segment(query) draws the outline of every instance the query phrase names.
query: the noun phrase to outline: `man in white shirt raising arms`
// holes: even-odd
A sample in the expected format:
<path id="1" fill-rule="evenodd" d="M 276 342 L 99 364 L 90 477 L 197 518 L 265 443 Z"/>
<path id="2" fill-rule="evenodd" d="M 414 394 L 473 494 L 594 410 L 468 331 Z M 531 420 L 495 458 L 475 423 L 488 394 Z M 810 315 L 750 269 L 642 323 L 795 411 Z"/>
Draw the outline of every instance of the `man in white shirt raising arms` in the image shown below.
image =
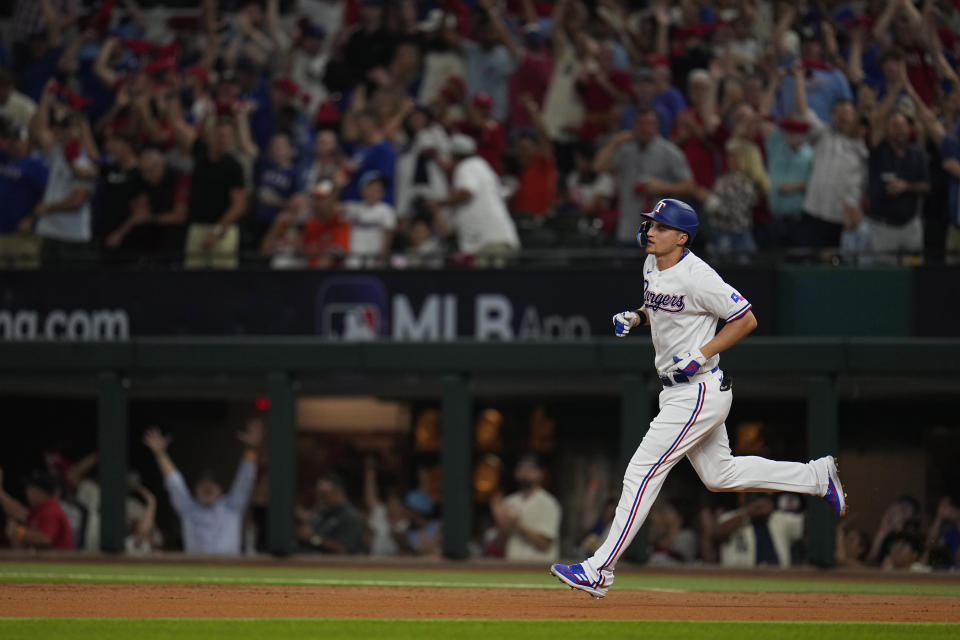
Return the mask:
<path id="1" fill-rule="evenodd" d="M 206 554 L 239 555 L 242 549 L 242 523 L 256 477 L 258 452 L 263 440 L 264 427 L 261 420 L 253 418 L 237 436 L 246 449 L 230 490 L 225 495 L 221 486 L 210 472 L 204 472 L 196 482 L 192 496 L 182 475 L 166 452 L 171 439 L 155 428 L 149 429 L 144 435 L 143 442 L 154 454 L 172 503 L 181 520 L 184 551 L 189 554 Z"/>

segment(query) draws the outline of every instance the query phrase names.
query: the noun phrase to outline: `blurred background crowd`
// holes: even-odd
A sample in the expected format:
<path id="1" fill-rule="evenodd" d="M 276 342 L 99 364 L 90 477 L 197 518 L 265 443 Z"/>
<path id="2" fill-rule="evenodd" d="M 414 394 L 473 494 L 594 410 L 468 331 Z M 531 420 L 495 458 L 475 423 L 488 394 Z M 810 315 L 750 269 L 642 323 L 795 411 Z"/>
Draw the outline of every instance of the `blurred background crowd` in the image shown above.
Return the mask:
<path id="1" fill-rule="evenodd" d="M 0 12 L 0 269 L 62 264 L 159 265 L 193 268 L 264 266 L 279 268 L 497 266 L 556 253 L 602 260 L 635 245 L 640 213 L 667 196 L 694 203 L 704 228 L 695 248 L 719 260 L 824 260 L 857 264 L 948 260 L 960 246 L 960 144 L 957 137 L 960 11 L 953 2 L 926 0 L 783 2 L 752 0 L 598 0 L 203 0 L 199 3 L 179 0 L 12 0 Z"/>
<path id="2" fill-rule="evenodd" d="M 300 434 L 295 535 L 298 554 L 441 557 L 442 547 L 442 483 L 438 464 L 440 447 L 437 410 L 421 411 L 407 445 L 370 447 L 370 440 Z M 515 562 L 547 564 L 560 558 L 592 554 L 608 533 L 620 493 L 608 458 L 581 451 L 562 452 L 549 443 L 553 420 L 541 405 L 530 412 L 528 449 L 512 445 L 500 412 L 487 408 L 476 414 L 470 556 Z M 140 432 L 140 442 L 132 442 L 132 470 L 126 490 L 127 554 L 139 555 L 176 551 L 202 555 L 250 555 L 265 552 L 270 460 L 264 449 L 265 421 L 254 415 L 236 435 L 240 448 L 181 425 L 176 437 L 153 426 Z M 692 471 L 682 464 L 656 503 L 630 558 L 656 565 L 707 564 L 731 568 L 803 566 L 808 563 L 808 509 L 812 498 L 794 494 L 708 494 Z M 835 545 L 837 567 L 919 571 L 960 570 L 960 509 L 955 494 L 896 495 L 896 482 L 883 488 L 854 474 L 854 483 L 869 488 L 854 493 L 854 510 L 838 522 Z M 70 459 L 79 440 L 45 448 L 39 467 L 21 478 L 0 474 L 0 548 L 98 552 L 100 488 L 96 479 L 97 453 Z M 762 426 L 748 421 L 733 428 L 735 454 L 769 453 Z M 232 451 L 240 451 L 240 464 L 233 463 Z"/>

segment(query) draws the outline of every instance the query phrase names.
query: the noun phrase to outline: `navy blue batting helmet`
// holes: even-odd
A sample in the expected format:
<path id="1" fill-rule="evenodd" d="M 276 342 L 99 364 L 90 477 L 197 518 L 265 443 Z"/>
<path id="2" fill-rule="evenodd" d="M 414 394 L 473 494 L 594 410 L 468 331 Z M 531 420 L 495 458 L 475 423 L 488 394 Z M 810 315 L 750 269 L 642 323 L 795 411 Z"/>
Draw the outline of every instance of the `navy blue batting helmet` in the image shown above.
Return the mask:
<path id="1" fill-rule="evenodd" d="M 645 244 L 646 221 L 655 221 L 661 224 L 687 233 L 689 237 L 687 245 L 691 244 L 696 235 L 699 227 L 698 216 L 693 208 L 688 204 L 676 199 L 669 198 L 660 200 L 651 212 L 640 214 L 645 220 L 638 235 L 638 243 Z"/>

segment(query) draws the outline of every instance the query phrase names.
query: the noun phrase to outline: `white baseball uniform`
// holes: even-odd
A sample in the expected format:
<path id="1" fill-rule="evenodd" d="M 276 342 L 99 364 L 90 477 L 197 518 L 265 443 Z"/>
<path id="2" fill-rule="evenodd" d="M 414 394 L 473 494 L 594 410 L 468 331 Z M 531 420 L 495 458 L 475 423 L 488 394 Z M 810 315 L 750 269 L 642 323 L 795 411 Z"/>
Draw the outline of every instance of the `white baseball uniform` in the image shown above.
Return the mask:
<path id="1" fill-rule="evenodd" d="M 662 271 L 658 269 L 654 255 L 648 255 L 644 267 L 644 306 L 650 323 L 658 375 L 668 380 L 659 396 L 659 412 L 629 463 L 624 475 L 623 489 L 609 535 L 594 555 L 582 564 L 594 588 L 604 590 L 612 584 L 615 565 L 640 528 L 672 467 L 686 455 L 708 490 L 714 491 L 785 491 L 823 496 L 827 489 L 828 475 L 817 463 L 779 462 L 753 456 L 732 457 L 724 422 L 732 404 L 732 389 L 721 389 L 722 375 L 717 354 L 708 360 L 699 373 L 682 381 L 685 376 L 674 377 L 674 358 L 700 348 L 715 335 L 719 318 L 731 322 L 742 318 L 751 308 L 751 304 L 696 255 L 687 251 L 677 264 Z"/>

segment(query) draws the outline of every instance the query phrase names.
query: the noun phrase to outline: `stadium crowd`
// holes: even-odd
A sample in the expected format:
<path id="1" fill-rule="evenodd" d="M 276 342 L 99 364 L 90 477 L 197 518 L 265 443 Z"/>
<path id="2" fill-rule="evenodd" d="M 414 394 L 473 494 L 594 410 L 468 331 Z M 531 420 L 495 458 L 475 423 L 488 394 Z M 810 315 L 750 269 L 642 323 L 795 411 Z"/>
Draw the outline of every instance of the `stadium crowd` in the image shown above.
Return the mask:
<path id="1" fill-rule="evenodd" d="M 172 0 L 14 0 L 0 48 L 0 268 L 34 268 L 43 263 L 174 264 L 187 268 L 233 268 L 240 264 L 269 264 L 276 268 L 502 266 L 520 251 L 635 246 L 640 211 L 671 195 L 694 203 L 704 227 L 697 246 L 720 258 L 746 262 L 758 249 L 830 251 L 851 262 L 888 261 L 924 254 L 933 261 L 960 249 L 960 161 L 958 79 L 960 10 L 950 1 L 765 2 L 758 0 L 598 0 L 203 0 L 199 9 L 182 9 Z"/>

